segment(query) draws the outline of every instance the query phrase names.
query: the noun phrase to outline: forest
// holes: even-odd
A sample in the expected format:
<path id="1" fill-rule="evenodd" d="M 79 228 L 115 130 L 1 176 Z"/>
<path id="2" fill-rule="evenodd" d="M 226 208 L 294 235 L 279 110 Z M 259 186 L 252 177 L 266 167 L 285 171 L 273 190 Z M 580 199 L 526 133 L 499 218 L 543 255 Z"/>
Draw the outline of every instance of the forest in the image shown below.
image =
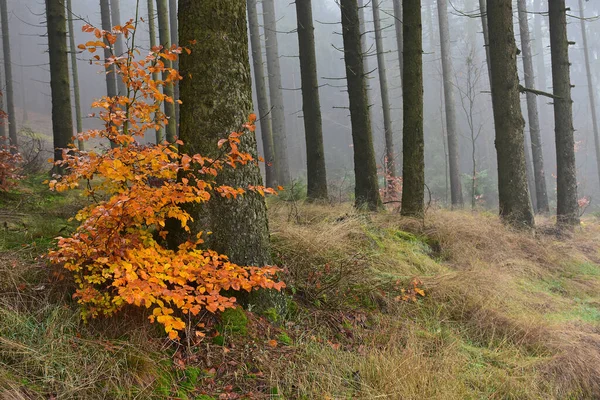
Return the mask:
<path id="1" fill-rule="evenodd" d="M 10 400 L 49 399 L 301 399 L 600 399 L 600 138 L 596 98 L 600 93 L 600 3 L 592 0 L 107 0 L 0 0 L 0 398 Z"/>

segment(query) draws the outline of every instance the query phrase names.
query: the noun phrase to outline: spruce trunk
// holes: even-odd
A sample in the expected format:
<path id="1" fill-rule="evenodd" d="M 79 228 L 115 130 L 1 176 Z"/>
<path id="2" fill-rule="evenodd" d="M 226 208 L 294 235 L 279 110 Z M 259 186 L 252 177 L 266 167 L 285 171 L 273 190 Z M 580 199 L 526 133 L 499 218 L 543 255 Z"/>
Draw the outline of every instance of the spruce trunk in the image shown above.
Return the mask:
<path id="1" fill-rule="evenodd" d="M 323 138 L 322 118 L 321 114 L 315 45 L 314 30 L 311 0 L 296 0 L 297 24 L 301 78 L 303 109 L 307 158 L 307 196 L 309 200 L 324 200 L 328 199 L 325 156 Z"/>
<path id="2" fill-rule="evenodd" d="M 447 131 L 449 162 L 451 201 L 453 207 L 463 207 L 463 198 L 462 187 L 460 177 L 460 168 L 458 138 L 455 104 L 453 74 L 452 57 L 450 43 L 450 35 L 448 19 L 447 0 L 438 0 L 438 12 L 441 48 L 441 55 L 444 95 L 445 111 Z"/>
<path id="3" fill-rule="evenodd" d="M 403 24 L 403 84 L 402 88 L 403 96 L 403 174 L 402 215 L 420 217 L 424 216 L 424 139 L 423 114 L 423 75 L 422 56 L 423 52 L 422 39 L 421 0 L 403 0 L 403 11 L 404 15 Z"/>
<path id="4" fill-rule="evenodd" d="M 565 0 L 549 0 L 549 18 L 553 90 L 554 96 L 555 133 L 557 160 L 557 221 L 559 225 L 571 226 L 579 224 L 579 214 L 577 194 L 577 184 L 572 104 L 569 56 Z"/>
<path id="5" fill-rule="evenodd" d="M 383 43 L 379 0 L 373 0 L 372 4 L 376 45 L 378 68 L 380 88 L 382 103 L 384 127 L 385 149 L 386 158 L 385 161 L 385 167 L 386 191 L 389 192 L 393 190 L 394 182 L 396 175 L 394 147 L 393 133 L 388 88 L 387 76 L 385 62 L 385 52 Z"/>
<path id="6" fill-rule="evenodd" d="M 46 0 L 46 12 L 48 35 L 51 92 L 52 104 L 52 123 L 53 135 L 54 157 L 55 161 L 62 160 L 62 152 L 72 141 L 73 131 L 70 93 L 67 45 L 65 7 L 65 0 Z"/>
<path id="7" fill-rule="evenodd" d="M 276 180 L 274 166 L 274 154 L 271 118 L 262 55 L 262 47 L 261 43 L 256 0 L 247 0 L 248 14 L 248 18 L 252 55 L 257 96 L 259 117 L 259 124 L 262 138 L 265 169 L 266 185 L 269 187 L 276 187 Z"/>
<path id="8" fill-rule="evenodd" d="M 148 21 L 149 31 L 149 36 L 150 48 L 152 49 L 156 47 L 156 32 L 155 15 L 154 0 L 147 0 Z M 158 123 L 158 118 L 156 115 L 157 124 L 157 128 L 155 132 L 155 140 L 157 144 L 164 142 L 164 130 L 161 124 Z M 153 80 L 157 82 L 160 78 L 159 75 L 156 71 L 153 75 Z"/>
<path id="9" fill-rule="evenodd" d="M 286 130 L 285 113 L 282 90 L 281 72 L 279 58 L 275 4 L 274 0 L 263 0 L 263 12 L 264 24 L 267 67 L 271 105 L 274 150 L 275 154 L 275 168 L 278 185 L 286 186 L 290 184 L 290 174 L 288 162 L 288 156 Z"/>
<path id="10" fill-rule="evenodd" d="M 76 127 L 76 131 L 78 134 L 83 132 L 80 95 L 77 59 L 77 55 L 78 51 L 76 46 L 75 35 L 73 24 L 72 4 L 72 0 L 67 0 L 68 24 L 69 37 L 70 41 L 71 74 L 73 85 L 75 117 Z M 84 150 L 84 144 L 83 140 L 78 139 L 78 146 L 79 150 Z"/>
<path id="11" fill-rule="evenodd" d="M 175 96 L 173 83 L 169 83 L 164 86 L 164 94 L 172 99 L 172 102 L 166 101 L 164 103 L 165 114 L 168 118 L 169 122 L 165 128 L 166 134 L 166 140 L 170 143 L 174 143 L 177 139 L 177 121 L 175 107 Z M 158 25 L 159 31 L 159 41 L 163 48 L 171 48 L 171 43 L 169 17 L 169 12 L 167 0 L 157 0 Z M 172 68 L 172 61 L 165 59 L 163 59 L 166 68 Z M 164 71 L 163 76 L 163 80 L 166 80 L 168 73 Z"/>
<path id="12" fill-rule="evenodd" d="M 489 7 L 487 14 L 490 43 L 489 47 L 491 74 L 493 111 L 496 134 L 496 144 L 498 167 L 498 183 L 500 216 L 507 222 L 518 227 L 533 227 L 534 221 L 527 180 L 524 148 L 524 120 L 521 113 L 519 83 L 517 67 L 517 49 L 514 36 L 512 5 L 512 0 L 496 0 L 488 3 Z"/>
<path id="13" fill-rule="evenodd" d="M 111 18 L 111 22 L 113 26 L 121 26 L 120 7 L 120 0 L 110 0 Z M 114 46 L 115 55 L 119 57 L 124 57 L 126 50 L 123 41 L 123 35 L 117 35 L 116 37 L 117 39 Z M 121 76 L 116 77 L 117 84 L 118 96 L 127 96 L 127 89 L 125 84 Z"/>
<path id="14" fill-rule="evenodd" d="M 10 150 L 16 152 L 18 148 L 17 128 L 14 101 L 13 79 L 12 72 L 12 66 L 10 45 L 9 28 L 9 22 L 7 4 L 7 0 L 0 0 L 0 18 L 2 33 L 2 37 L 4 61 L 4 67 L 6 83 L 5 98 L 7 104 L 8 122 L 8 126 L 10 145 L 14 147 Z"/>
<path id="15" fill-rule="evenodd" d="M 399 67 L 401 86 L 403 83 L 403 31 L 402 22 L 403 18 L 402 7 L 402 0 L 393 0 L 394 14 L 394 22 L 396 37 L 397 51 Z M 402 176 L 403 156 L 402 151 L 400 151 L 397 158 L 396 172 L 398 176 Z M 401 149 L 402 147 L 403 138 L 402 132 L 399 137 L 399 143 Z"/>
<path id="16" fill-rule="evenodd" d="M 170 31 L 171 41 L 172 45 L 173 44 L 179 45 L 177 12 L 178 12 L 178 0 L 169 0 Z M 179 129 L 179 114 L 180 110 L 179 105 L 176 101 L 175 106 L 175 110 L 177 125 L 177 132 Z M 177 100 L 179 99 L 179 84 L 178 82 L 174 84 L 174 99 Z M 173 62 L 173 68 L 177 70 L 179 69 L 179 61 L 177 60 Z"/>
<path id="17" fill-rule="evenodd" d="M 590 108 L 590 112 L 592 121 L 594 138 L 596 156 L 598 175 L 600 180 L 600 142 L 595 96 L 595 87 L 593 83 L 587 35 L 584 10 L 583 5 L 583 1 L 579 0 L 581 33 L 582 37 L 587 79 L 588 89 L 588 93 Z"/>
<path id="18" fill-rule="evenodd" d="M 537 211 L 541 213 L 549 213 L 549 207 L 546 184 L 540 125 L 537 100 L 537 96 L 532 93 L 527 93 L 527 103 L 529 127 L 531 142 L 531 148 L 533 160 L 533 174 L 535 182 L 535 195 Z M 535 79 L 528 18 L 526 0 L 518 0 L 518 9 L 521 40 L 521 45 L 523 57 L 524 75 L 525 86 L 529 88 L 536 88 L 536 81 Z"/>

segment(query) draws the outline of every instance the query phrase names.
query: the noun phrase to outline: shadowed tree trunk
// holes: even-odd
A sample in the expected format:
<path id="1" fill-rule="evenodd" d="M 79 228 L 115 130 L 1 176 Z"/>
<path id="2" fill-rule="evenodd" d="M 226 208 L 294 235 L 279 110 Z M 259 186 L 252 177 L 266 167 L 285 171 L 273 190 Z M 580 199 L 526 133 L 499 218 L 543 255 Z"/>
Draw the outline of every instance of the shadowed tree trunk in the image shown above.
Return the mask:
<path id="1" fill-rule="evenodd" d="M 447 0 L 437 0 L 441 48 L 441 56 L 446 120 L 448 144 L 451 198 L 452 206 L 457 206 L 462 207 L 463 203 L 463 198 L 462 187 L 460 177 L 460 167 L 458 141 L 458 135 L 456 117 L 455 105 L 452 58 L 450 43 L 450 35 L 448 19 Z"/>
<path id="2" fill-rule="evenodd" d="M 323 141 L 323 134 L 318 81 L 312 8 L 311 0 L 296 0 L 297 22 L 302 89 L 303 109 L 307 158 L 307 196 L 309 200 L 324 200 L 328 198 L 325 157 Z"/>
<path id="3" fill-rule="evenodd" d="M 51 86 L 53 143 L 54 149 L 54 157 L 55 161 L 62 159 L 62 150 L 68 147 L 72 140 L 73 130 L 70 97 L 69 72 L 68 66 L 69 60 L 67 53 L 67 46 L 65 8 L 65 0 L 46 0 L 46 10 L 48 37 Z"/>
<path id="4" fill-rule="evenodd" d="M 120 0 L 110 0 L 111 20 L 112 26 L 121 26 L 120 7 Z M 123 56 L 126 50 L 125 49 L 122 35 L 116 35 L 117 39 L 114 46 L 115 55 L 120 57 Z M 117 88 L 119 96 L 126 96 L 127 92 L 127 88 L 120 75 L 116 78 L 117 84 Z"/>
<path id="5" fill-rule="evenodd" d="M 250 36 L 256 88 L 259 114 L 259 122 L 262 139 L 265 163 L 266 183 L 266 187 L 276 187 L 276 180 L 274 166 L 274 155 L 271 118 L 267 91 L 265 79 L 259 26 L 256 0 L 247 0 L 248 14 L 248 20 L 250 32 Z"/>
<path id="6" fill-rule="evenodd" d="M 178 6 L 178 0 L 169 0 L 170 31 L 171 43 L 179 45 L 178 30 L 178 22 L 177 18 Z M 178 103 L 176 101 L 175 106 L 175 110 L 177 125 L 177 130 L 178 132 L 179 116 L 180 109 Z M 179 84 L 175 82 L 174 87 L 174 99 L 177 100 L 179 99 Z M 179 61 L 177 60 L 173 62 L 173 68 L 177 70 L 179 69 Z"/>
<path id="7" fill-rule="evenodd" d="M 403 72 L 403 32 L 402 21 L 403 17 L 402 12 L 402 0 L 393 0 L 394 14 L 394 22 L 396 37 L 397 50 L 401 84 L 402 86 Z M 398 155 L 398 163 L 397 161 L 396 171 L 399 176 L 402 176 L 402 151 Z M 400 148 L 402 148 L 402 133 L 399 137 L 400 141 Z"/>
<path id="8" fill-rule="evenodd" d="M 165 85 L 163 90 L 165 95 L 172 98 L 174 102 L 164 102 L 165 115 L 169 118 L 169 122 L 165 128 L 166 134 L 166 140 L 170 143 L 174 143 L 177 138 L 177 124 L 175 106 L 175 100 L 174 87 L 173 82 Z M 159 38 L 160 44 L 165 48 L 170 48 L 171 46 L 169 15 L 167 0 L 157 0 L 157 10 L 158 18 Z M 172 68 L 172 61 L 164 59 L 165 67 Z M 163 76 L 163 80 L 166 80 L 168 73 L 164 71 Z"/>
<path id="9" fill-rule="evenodd" d="M 180 94 L 182 101 L 180 134 L 185 144 L 182 150 L 190 154 L 198 153 L 210 157 L 217 157 L 220 153 L 217 142 L 229 132 L 238 130 L 252 111 L 252 93 L 247 34 L 246 3 L 238 0 L 203 1 L 191 0 L 180 0 L 179 25 L 180 40 L 185 44 L 195 39 L 197 44 L 192 46 L 190 55 L 183 54 L 179 63 L 183 77 L 194 77 L 182 81 Z M 228 255 L 232 262 L 242 265 L 264 266 L 271 264 L 269 244 L 269 234 L 265 199 L 257 193 L 250 192 L 235 199 L 227 199 L 216 196 L 203 208 L 204 212 L 197 215 L 204 224 L 202 228 L 214 232 L 208 239 L 208 245 L 216 251 Z M 236 187 L 244 187 L 263 184 L 258 164 L 249 163 L 234 169 L 225 169 L 216 179 L 216 184 L 224 184 Z M 257 156 L 256 141 L 253 132 L 246 132 L 241 138 L 239 150 Z M 280 306 L 279 302 L 270 306 Z"/>
<path id="10" fill-rule="evenodd" d="M 590 60 L 588 43 L 585 19 L 585 14 L 583 6 L 583 1 L 579 0 L 581 33 L 582 37 L 587 79 L 588 89 L 588 94 L 590 106 L 590 112 L 592 121 L 596 156 L 598 175 L 600 180 L 600 142 L 595 97 L 594 90 L 595 92 L 595 87 L 593 83 Z"/>
<path id="11" fill-rule="evenodd" d="M 498 0 L 488 2 L 489 9 L 487 14 L 490 43 L 489 47 L 491 67 L 492 98 L 495 128 L 496 132 L 496 145 L 498 165 L 498 183 L 500 216 L 509 223 L 518 227 L 533 227 L 534 221 L 527 180 L 524 147 L 524 121 L 521 113 L 520 102 L 519 81 L 517 67 L 517 49 L 514 36 L 512 6 L 512 0 Z"/>
<path id="12" fill-rule="evenodd" d="M 579 214 L 577 194 L 577 183 L 575 157 L 575 152 L 570 72 L 565 0 L 548 0 L 552 71 L 553 94 L 558 97 L 554 99 L 555 128 L 557 163 L 557 224 L 566 226 L 579 224 Z"/>
<path id="13" fill-rule="evenodd" d="M 393 186 L 393 180 L 396 176 L 394 144 L 393 136 L 392 121 L 390 113 L 390 107 L 387 77 L 385 62 L 385 52 L 383 43 L 380 10 L 380 0 L 372 0 L 372 4 L 374 23 L 377 56 L 379 79 L 383 113 L 384 127 L 385 149 L 386 158 L 385 163 L 385 177 L 387 180 L 387 191 L 392 190 Z"/>
<path id="14" fill-rule="evenodd" d="M 340 0 L 344 53 L 352 130 L 355 179 L 355 203 L 358 208 L 366 208 L 370 210 L 378 210 L 382 205 L 378 188 L 377 169 L 373 144 L 366 84 L 366 78 L 363 66 L 363 53 L 361 43 L 361 36 L 358 5 L 357 0 Z"/>
<path id="15" fill-rule="evenodd" d="M 107 97 L 113 97 L 117 96 L 117 77 L 115 71 L 115 66 L 116 65 L 112 64 L 106 67 L 106 75 Z M 112 30 L 110 10 L 110 5 L 109 0 L 100 0 L 101 22 L 102 30 L 108 31 Z M 104 53 L 105 62 L 112 56 L 110 48 L 105 48 Z M 111 141 L 111 147 L 115 148 L 116 144 Z"/>
<path id="16" fill-rule="evenodd" d="M 149 35 L 150 49 L 154 48 L 156 45 L 156 38 L 155 11 L 154 4 L 155 0 L 147 0 L 148 19 Z M 155 139 L 156 143 L 162 143 L 164 140 L 164 130 L 161 124 L 157 124 L 158 128 L 155 133 Z M 157 82 L 160 78 L 158 73 L 153 73 L 153 80 Z"/>
<path id="17" fill-rule="evenodd" d="M 403 80 L 403 182 L 402 205 L 401 214 L 407 216 L 422 217 L 424 213 L 424 144 L 423 111 L 423 77 L 422 56 L 423 52 L 422 39 L 421 0 L 403 0 L 402 4 L 404 13 L 403 18 Z"/>
<path id="18" fill-rule="evenodd" d="M 285 112 L 282 91 L 281 74 L 279 58 L 275 4 L 274 0 L 263 0 L 263 12 L 267 66 L 271 107 L 274 149 L 275 155 L 275 168 L 278 185 L 286 186 L 290 184 L 290 174 L 288 162 Z"/>
<path id="19" fill-rule="evenodd" d="M 7 4 L 7 0 L 0 0 L 0 18 L 2 33 L 2 37 L 4 61 L 4 68 L 6 83 L 5 98 L 7 106 L 8 120 L 8 126 L 10 145 L 15 147 L 12 151 L 17 151 L 18 146 L 17 129 L 14 101 L 13 81 L 9 31 L 9 24 Z"/>
<path id="20" fill-rule="evenodd" d="M 535 188 L 537 211 L 541 213 L 545 213 L 549 212 L 549 208 L 547 192 L 542 146 L 537 100 L 537 95 L 527 92 L 527 103 L 529 127 L 531 140 L 531 145 L 533 160 L 533 174 L 535 182 Z M 528 88 L 536 88 L 529 28 L 526 0 L 518 0 L 518 10 L 521 41 L 521 45 L 523 56 L 524 76 L 525 86 Z"/>
<path id="21" fill-rule="evenodd" d="M 79 85 L 78 69 L 77 64 L 77 55 L 78 51 L 76 46 L 75 35 L 73 24 L 72 4 L 72 0 L 67 0 L 68 28 L 70 42 L 71 74 L 73 85 L 74 103 L 76 128 L 76 132 L 79 133 L 83 132 Z M 78 140 L 78 147 L 80 150 L 84 150 L 84 143 L 82 140 Z"/>

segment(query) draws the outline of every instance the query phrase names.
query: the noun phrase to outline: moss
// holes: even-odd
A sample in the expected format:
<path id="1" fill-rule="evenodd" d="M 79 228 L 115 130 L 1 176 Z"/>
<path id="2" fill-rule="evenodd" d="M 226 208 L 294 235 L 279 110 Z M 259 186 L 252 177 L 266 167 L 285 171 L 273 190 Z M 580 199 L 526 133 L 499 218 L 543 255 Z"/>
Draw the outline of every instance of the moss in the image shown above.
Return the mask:
<path id="1" fill-rule="evenodd" d="M 213 338 L 212 340 L 213 344 L 220 346 L 224 346 L 225 340 L 223 336 L 222 335 L 218 335 L 214 337 Z"/>
<path id="2" fill-rule="evenodd" d="M 228 309 L 221 313 L 221 327 L 220 331 L 227 332 L 233 334 L 246 335 L 247 331 L 248 319 L 244 310 L 238 307 L 239 308 L 234 308 Z"/>
<path id="3" fill-rule="evenodd" d="M 291 338 L 284 332 L 283 332 L 277 336 L 278 341 L 283 344 L 288 346 L 292 345 L 293 342 Z"/>
<path id="4" fill-rule="evenodd" d="M 275 323 L 279 321 L 281 317 L 277 311 L 274 307 L 271 307 L 262 312 L 261 314 L 271 322 Z"/>

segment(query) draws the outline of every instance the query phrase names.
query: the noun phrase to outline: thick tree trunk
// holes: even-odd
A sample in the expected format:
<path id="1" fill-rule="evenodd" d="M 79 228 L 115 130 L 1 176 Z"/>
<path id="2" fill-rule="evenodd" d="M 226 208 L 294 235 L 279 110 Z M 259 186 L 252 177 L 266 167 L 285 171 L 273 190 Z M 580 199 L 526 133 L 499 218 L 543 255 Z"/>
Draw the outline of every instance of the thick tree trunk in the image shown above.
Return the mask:
<path id="1" fill-rule="evenodd" d="M 163 90 L 165 95 L 173 99 L 173 102 L 164 102 L 165 115 L 168 117 L 169 121 L 165 128 L 166 134 L 166 140 L 170 143 L 174 143 L 177 138 L 177 121 L 175 107 L 175 100 L 174 85 L 170 83 L 165 85 Z M 157 10 L 158 18 L 159 38 L 160 44 L 165 48 L 171 48 L 171 43 L 169 17 L 169 12 L 167 0 L 157 0 Z M 172 68 L 172 61 L 164 59 L 162 60 L 167 68 Z M 168 74 L 165 72 L 163 75 L 163 81 L 167 78 Z"/>
<path id="2" fill-rule="evenodd" d="M 600 180 L 600 141 L 595 98 L 595 87 L 593 83 L 590 60 L 588 43 L 583 2 L 582 0 L 579 0 L 581 31 L 584 51 L 588 90 L 588 94 L 589 98 L 591 119 L 592 119 L 595 148 L 597 165 L 598 175 Z"/>
<path id="3" fill-rule="evenodd" d="M 54 155 L 55 162 L 62 159 L 62 150 L 66 148 L 72 141 L 73 131 L 70 92 L 67 47 L 65 8 L 65 0 L 46 0 L 46 10 L 48 37 L 50 70 L 52 107 L 52 120 Z"/>
<path id="4" fill-rule="evenodd" d="M 312 8 L 311 0 L 296 0 L 297 25 L 302 88 L 303 110 L 307 158 L 307 196 L 309 200 L 324 200 L 328 199 L 325 157 L 323 139 L 323 133 L 318 81 Z"/>
<path id="5" fill-rule="evenodd" d="M 486 55 L 487 67 L 488 71 L 488 75 L 490 83 L 490 89 L 491 87 L 491 80 L 492 82 L 491 73 L 490 48 L 489 49 L 490 44 L 489 35 L 488 23 L 487 8 L 487 0 L 479 0 L 481 21 L 482 21 L 482 31 L 484 38 L 484 44 Z"/>
<path id="6" fill-rule="evenodd" d="M 156 19 L 154 4 L 155 0 L 147 0 L 148 22 L 149 32 L 149 36 L 150 48 L 153 49 L 156 45 L 156 32 L 155 17 Z M 155 136 L 155 140 L 157 144 L 164 142 L 164 130 L 161 124 L 157 124 L 158 128 L 156 129 Z M 160 78 L 158 73 L 153 73 L 153 81 L 158 81 Z"/>
<path id="7" fill-rule="evenodd" d="M 120 7 L 120 0 L 110 0 L 111 20 L 112 26 L 121 26 Z M 117 35 L 117 39 L 114 45 L 115 56 L 123 57 L 126 51 L 123 41 L 123 35 Z M 127 96 L 127 89 L 125 84 L 120 76 L 116 77 L 117 85 L 118 95 L 123 96 Z"/>
<path id="8" fill-rule="evenodd" d="M 533 174 L 535 181 L 535 197 L 538 212 L 543 213 L 549 212 L 549 208 L 546 184 L 540 124 L 539 119 L 537 99 L 537 95 L 527 92 L 527 99 L 528 117 L 531 142 L 531 147 L 533 159 Z M 536 88 L 536 82 L 534 73 L 532 52 L 528 20 L 527 8 L 525 0 L 518 0 L 518 6 L 519 22 L 521 38 L 521 45 L 523 56 L 524 76 L 525 86 L 529 88 Z"/>
<path id="9" fill-rule="evenodd" d="M 217 142 L 230 132 L 239 130 L 252 111 L 252 96 L 246 21 L 246 3 L 238 0 L 205 1 L 189 0 L 180 0 L 179 24 L 180 40 L 185 43 L 195 40 L 197 44 L 192 46 L 190 55 L 183 54 L 180 61 L 182 76 L 194 78 L 183 80 L 181 86 L 181 139 L 185 144 L 181 151 L 191 154 L 199 153 L 208 157 L 217 157 L 221 152 Z M 271 263 L 269 248 L 269 236 L 265 200 L 257 193 L 250 192 L 236 199 L 227 199 L 216 196 L 209 202 L 206 215 L 200 215 L 205 230 L 214 232 L 209 237 L 209 246 L 220 253 L 228 255 L 232 261 L 241 265 L 265 266 Z M 234 169 L 225 169 L 218 175 L 216 183 L 239 187 L 263 184 L 258 164 L 249 163 Z M 256 156 L 257 151 L 254 133 L 246 132 L 241 138 L 239 150 Z"/>
<path id="10" fill-rule="evenodd" d="M 549 18 L 552 70 L 553 94 L 558 97 L 554 99 L 555 128 L 557 163 L 557 221 L 559 225 L 579 225 L 579 215 L 577 193 L 577 182 L 575 158 L 575 152 L 571 89 L 570 70 L 565 0 L 549 0 Z"/>
<path id="11" fill-rule="evenodd" d="M 10 145 L 14 147 L 13 152 L 18 148 L 17 127 L 14 103 L 12 67 L 11 56 L 9 30 L 9 24 L 7 4 L 7 0 L 0 0 L 0 20 L 1 24 L 4 61 L 4 67 L 6 82 L 5 98 L 7 104 L 8 122 L 8 126 Z"/>
<path id="12" fill-rule="evenodd" d="M 281 72 L 280 67 L 277 34 L 277 26 L 274 0 L 263 0 L 263 12 L 268 76 L 269 80 L 269 88 L 272 111 L 273 140 L 275 155 L 275 168 L 278 185 L 286 186 L 290 184 L 290 174 L 288 162 L 285 112 L 282 91 Z"/>
<path id="13" fill-rule="evenodd" d="M 361 35 L 360 40 L 363 59 L 363 66 L 365 74 L 367 74 L 370 72 L 368 54 L 369 50 L 367 42 L 366 24 L 365 17 L 365 10 L 366 6 L 365 4 L 365 0 L 358 0 L 359 16 L 359 27 Z M 370 86 L 367 80 L 367 92 Z"/>
<path id="14" fill-rule="evenodd" d="M 402 22 L 403 18 L 402 7 L 402 0 L 393 0 L 394 14 L 394 24 L 395 28 L 397 49 L 399 68 L 401 86 L 403 83 L 403 31 Z M 396 171 L 398 176 L 402 176 L 402 166 L 403 162 L 402 151 L 400 151 L 397 157 L 398 158 L 396 167 Z M 399 145 L 402 149 L 402 133 L 399 136 Z"/>
<path id="15" fill-rule="evenodd" d="M 450 180 L 451 198 L 452 206 L 462 207 L 463 203 L 463 198 L 462 187 L 460 177 L 460 170 L 458 136 L 455 106 L 452 58 L 450 42 L 450 35 L 448 19 L 447 0 L 437 0 L 441 48 L 441 56 L 446 119 L 448 143 Z"/>
<path id="16" fill-rule="evenodd" d="M 396 176 L 394 142 L 393 137 L 392 120 L 390 110 L 387 76 L 385 62 L 385 52 L 383 43 L 381 21 L 379 3 L 382 0 L 373 0 L 372 3 L 377 56 L 380 90 L 381 94 L 384 126 L 385 150 L 386 157 L 385 162 L 385 177 L 387 180 L 387 191 L 393 189 L 393 180 Z"/>
<path id="17" fill-rule="evenodd" d="M 403 0 L 404 17 L 403 22 L 403 47 L 404 55 L 403 80 L 403 174 L 402 215 L 418 217 L 422 217 L 424 213 L 424 139 L 423 116 L 423 73 L 422 56 L 423 52 L 422 37 L 421 6 L 421 0 Z"/>
<path id="18" fill-rule="evenodd" d="M 178 9 L 178 0 L 169 0 L 170 31 L 171 43 L 179 45 L 178 24 L 178 19 L 177 15 Z M 180 108 L 178 103 L 176 101 L 175 106 L 175 110 L 177 125 L 177 133 L 179 130 L 179 116 Z M 179 99 L 179 83 L 174 83 L 174 99 L 177 100 Z M 177 60 L 173 62 L 173 68 L 177 70 L 179 69 L 179 61 Z"/>
<path id="19" fill-rule="evenodd" d="M 247 0 L 248 16 L 253 64 L 257 96 L 260 128 L 263 146 L 263 151 L 265 163 L 266 183 L 267 187 L 276 187 L 276 179 L 274 167 L 274 154 L 271 117 L 263 64 L 262 51 L 262 47 L 261 43 L 256 0 Z"/>
<path id="20" fill-rule="evenodd" d="M 377 168 L 373 143 L 366 85 L 366 77 L 364 72 L 359 17 L 359 12 L 357 0 L 340 0 L 342 29 L 348 90 L 353 142 L 355 179 L 355 203 L 358 208 L 367 208 L 372 211 L 381 208 L 382 204 L 378 189 Z"/>
<path id="21" fill-rule="evenodd" d="M 106 68 L 107 97 L 113 97 L 117 95 L 117 87 L 115 69 L 114 63 Z M 109 0 L 100 0 L 101 20 L 101 25 L 102 29 L 109 32 L 112 30 L 110 9 L 110 5 Z M 105 61 L 109 59 L 112 55 L 110 49 L 104 49 L 104 55 Z"/>
<path id="22" fill-rule="evenodd" d="M 73 100 L 75 103 L 75 127 L 78 133 L 83 132 L 83 122 L 81 114 L 81 99 L 79 93 L 79 74 L 77 71 L 77 47 L 75 44 L 75 31 L 73 27 L 73 17 L 71 5 L 71 0 L 67 0 L 67 8 L 68 18 L 67 18 L 69 30 L 69 49 L 71 53 L 71 77 L 73 81 Z M 77 146 L 80 150 L 84 150 L 84 145 L 83 140 L 77 140 Z"/>
<path id="23" fill-rule="evenodd" d="M 527 181 L 524 148 L 524 121 L 521 113 L 520 102 L 519 81 L 517 67 L 517 49 L 514 36 L 512 6 L 512 0 L 499 0 L 489 2 L 488 23 L 490 43 L 489 47 L 491 67 L 492 95 L 495 128 L 496 132 L 496 145 L 498 164 L 498 183 L 500 214 L 504 220 L 518 227 L 530 227 L 534 226 L 534 220 Z"/>

